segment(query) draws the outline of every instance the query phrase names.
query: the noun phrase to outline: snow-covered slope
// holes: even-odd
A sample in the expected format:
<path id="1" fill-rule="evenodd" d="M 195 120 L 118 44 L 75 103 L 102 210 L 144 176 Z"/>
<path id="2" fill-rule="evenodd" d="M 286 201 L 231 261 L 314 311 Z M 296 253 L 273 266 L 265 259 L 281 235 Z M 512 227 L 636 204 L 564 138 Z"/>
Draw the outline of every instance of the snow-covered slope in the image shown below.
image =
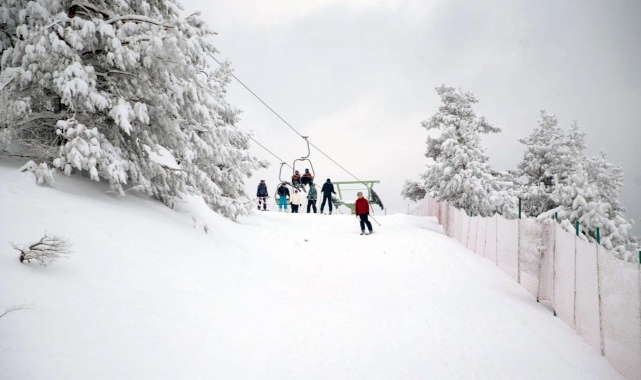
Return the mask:
<path id="1" fill-rule="evenodd" d="M 54 188 L 37 187 L 29 174 L 17 172 L 18 164 L 0 162 L 0 312 L 12 305 L 29 305 L 29 310 L 15 311 L 0 319 L 0 379 L 529 379 L 620 379 L 618 373 L 586 343 L 500 270 L 442 234 L 434 219 L 402 215 L 376 216 L 383 225 L 371 236 L 360 236 L 356 218 L 345 215 L 330 216 L 260 212 L 234 223 L 213 214 L 197 199 L 187 199 L 177 212 L 133 193 L 119 200 L 106 193 L 107 187 L 81 178 L 58 177 Z M 45 231 L 64 235 L 74 243 L 72 256 L 47 268 L 21 263 L 8 242 L 27 243 L 38 239 Z"/>

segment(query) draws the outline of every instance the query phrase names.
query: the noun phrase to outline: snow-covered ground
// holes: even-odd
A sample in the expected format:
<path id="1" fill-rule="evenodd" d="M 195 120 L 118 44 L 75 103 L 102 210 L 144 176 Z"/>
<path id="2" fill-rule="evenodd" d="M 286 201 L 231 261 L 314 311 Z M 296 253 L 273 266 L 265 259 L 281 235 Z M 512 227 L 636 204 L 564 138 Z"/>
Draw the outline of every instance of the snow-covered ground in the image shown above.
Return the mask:
<path id="1" fill-rule="evenodd" d="M 443 234 L 435 219 L 403 215 L 375 216 L 382 224 L 373 236 L 360 236 L 356 218 L 346 215 L 330 216 L 260 212 L 234 223 L 208 211 L 198 199 L 187 199 L 177 212 L 133 193 L 120 200 L 106 193 L 107 186 L 84 179 L 57 176 L 54 188 L 36 186 L 31 175 L 17 172 L 18 164 L 0 162 L 0 313 L 12 305 L 29 305 L 29 310 L 15 311 L 0 319 L 0 379 L 618 379 L 622 378 L 605 359 L 497 267 Z M 45 231 L 66 236 L 74 244 L 71 256 L 46 268 L 18 262 L 18 254 L 7 242 L 26 243 L 39 239 Z"/>

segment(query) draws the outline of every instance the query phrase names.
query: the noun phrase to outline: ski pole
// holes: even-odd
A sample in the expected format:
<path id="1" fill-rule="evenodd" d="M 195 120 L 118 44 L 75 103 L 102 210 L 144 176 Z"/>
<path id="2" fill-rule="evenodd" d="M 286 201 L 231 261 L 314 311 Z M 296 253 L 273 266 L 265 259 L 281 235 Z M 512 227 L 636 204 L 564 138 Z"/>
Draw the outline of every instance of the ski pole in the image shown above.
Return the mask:
<path id="1" fill-rule="evenodd" d="M 377 222 L 375 218 L 373 216 L 369 215 L 370 218 L 375 221 L 376 224 L 378 224 L 378 226 L 381 226 L 381 224 Z"/>

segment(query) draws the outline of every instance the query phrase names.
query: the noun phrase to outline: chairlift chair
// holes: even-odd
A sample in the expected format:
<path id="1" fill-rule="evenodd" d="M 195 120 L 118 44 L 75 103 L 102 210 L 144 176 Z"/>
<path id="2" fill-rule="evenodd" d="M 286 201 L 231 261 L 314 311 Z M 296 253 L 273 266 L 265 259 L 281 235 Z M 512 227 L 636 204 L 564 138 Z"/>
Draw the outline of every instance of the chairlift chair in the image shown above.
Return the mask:
<path id="1" fill-rule="evenodd" d="M 310 169 L 310 172 L 312 176 L 311 179 L 312 183 L 313 182 L 315 178 L 315 173 L 316 173 L 313 167 L 312 161 L 307 157 L 309 157 L 311 153 L 308 138 L 308 136 L 302 136 L 305 140 L 307 142 L 308 154 L 298 159 L 295 159 L 292 166 L 292 179 L 296 171 L 296 165 L 298 161 L 298 163 L 307 162 Z M 300 186 L 304 189 L 304 185 L 302 176 L 301 174 Z M 299 166 L 301 166 L 300 163 Z"/>

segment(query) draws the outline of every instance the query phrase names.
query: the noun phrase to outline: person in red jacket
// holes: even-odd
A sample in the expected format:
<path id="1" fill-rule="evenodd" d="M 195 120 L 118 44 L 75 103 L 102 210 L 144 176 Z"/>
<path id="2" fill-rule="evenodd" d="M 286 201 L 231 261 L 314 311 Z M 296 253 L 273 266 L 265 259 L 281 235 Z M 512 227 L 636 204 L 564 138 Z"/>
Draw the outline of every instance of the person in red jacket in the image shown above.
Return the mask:
<path id="1" fill-rule="evenodd" d="M 369 204 L 368 200 L 364 198 L 362 192 L 357 192 L 357 199 L 355 203 L 355 213 L 360 219 L 361 235 L 373 233 L 372 225 L 368 219 L 369 211 Z M 365 225 L 367 224 L 368 232 L 365 231 Z"/>

